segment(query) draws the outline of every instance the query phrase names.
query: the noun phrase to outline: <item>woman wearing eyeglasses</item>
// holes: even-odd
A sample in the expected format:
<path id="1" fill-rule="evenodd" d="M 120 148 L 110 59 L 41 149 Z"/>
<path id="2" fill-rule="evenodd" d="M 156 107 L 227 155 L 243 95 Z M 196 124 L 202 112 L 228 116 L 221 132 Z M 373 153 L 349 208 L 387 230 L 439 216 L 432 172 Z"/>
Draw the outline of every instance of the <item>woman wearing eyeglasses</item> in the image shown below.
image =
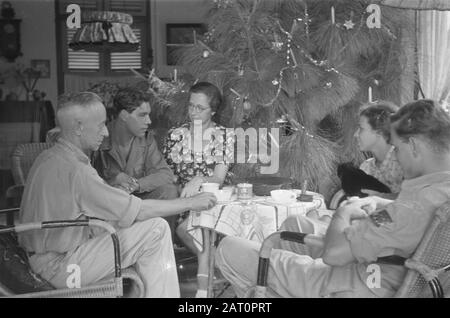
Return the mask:
<path id="1" fill-rule="evenodd" d="M 181 197 L 189 197 L 197 194 L 200 190 L 202 183 L 210 182 L 219 184 L 228 183 L 230 178 L 229 167 L 233 159 L 234 143 L 234 133 L 217 124 L 216 120 L 218 113 L 223 105 L 223 99 L 219 89 L 213 84 L 206 82 L 200 82 L 195 84 L 190 88 L 188 105 L 189 123 L 170 130 L 163 146 L 163 153 L 168 164 L 172 169 L 181 188 Z M 187 218 L 182 216 L 176 232 L 181 241 L 192 251 L 197 253 L 199 263 L 198 276 L 199 290 L 206 294 L 207 279 L 208 259 L 205 251 L 200 253 L 196 248 L 190 235 L 187 231 Z"/>
<path id="2" fill-rule="evenodd" d="M 390 116 L 395 113 L 398 107 L 391 103 L 381 101 L 376 104 L 363 109 L 360 115 L 359 126 L 355 134 L 360 150 L 365 152 L 369 152 L 374 156 L 361 164 L 360 169 L 379 180 L 390 188 L 392 194 L 385 194 L 370 190 L 361 190 L 370 195 L 376 195 L 382 197 L 388 197 L 392 199 L 400 192 L 400 187 L 403 180 L 403 171 L 395 155 L 395 147 L 390 144 Z"/>

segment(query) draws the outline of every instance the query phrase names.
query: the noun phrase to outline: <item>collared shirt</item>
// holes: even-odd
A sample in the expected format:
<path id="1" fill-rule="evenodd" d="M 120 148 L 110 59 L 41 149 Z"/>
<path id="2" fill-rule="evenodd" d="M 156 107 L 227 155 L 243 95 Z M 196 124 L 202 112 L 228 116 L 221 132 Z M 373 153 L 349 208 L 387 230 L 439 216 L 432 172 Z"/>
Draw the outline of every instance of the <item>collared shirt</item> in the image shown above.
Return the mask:
<path id="1" fill-rule="evenodd" d="M 60 137 L 56 145 L 40 154 L 34 163 L 29 173 L 22 200 L 20 218 L 21 223 L 63 220 L 72 220 L 89 217 L 94 217 L 114 222 L 118 227 L 129 227 L 135 220 L 140 210 L 142 200 L 121 190 L 110 186 L 100 177 L 95 169 L 91 166 L 89 158 L 78 148 Z M 84 227 L 72 227 L 44 230 L 23 232 L 19 236 L 21 244 L 26 250 L 38 253 L 53 252 L 63 253 L 72 250 L 89 239 L 91 231 Z"/>
<path id="2" fill-rule="evenodd" d="M 366 173 L 374 177 L 386 185 L 390 188 L 392 193 L 399 193 L 400 191 L 401 184 L 404 178 L 403 170 L 398 161 L 395 155 L 394 147 L 392 146 L 381 164 L 377 166 L 375 158 L 370 158 L 365 161 L 360 165 L 360 169 Z"/>
<path id="3" fill-rule="evenodd" d="M 351 277 L 350 281 L 359 280 L 360 284 L 365 284 L 373 273 L 368 270 L 368 265 L 376 261 L 379 256 L 397 255 L 407 258 L 411 257 L 419 244 L 437 209 L 450 199 L 450 171 L 446 171 L 427 175 L 404 181 L 398 197 L 395 201 L 385 207 L 385 211 L 380 213 L 377 218 L 369 218 L 359 221 L 353 222 L 351 226 L 344 231 L 350 243 L 352 252 L 358 262 L 336 270 L 336 275 L 344 273 Z M 392 296 L 400 286 L 406 273 L 406 268 L 402 266 L 377 264 L 380 268 L 381 285 L 370 289 L 375 295 L 383 297 Z"/>
<path id="4" fill-rule="evenodd" d="M 167 180 L 174 180 L 174 176 L 172 172 L 158 148 L 157 143 L 150 131 L 146 137 L 134 137 L 132 141 L 128 157 L 119 153 L 118 136 L 115 120 L 107 127 L 111 137 L 105 138 L 100 148 L 99 154 L 96 158 L 94 165 L 97 169 L 102 177 L 110 184 L 121 171 L 131 177 L 138 179 L 140 186 L 140 192 L 149 192 L 160 186 L 167 184 Z"/>

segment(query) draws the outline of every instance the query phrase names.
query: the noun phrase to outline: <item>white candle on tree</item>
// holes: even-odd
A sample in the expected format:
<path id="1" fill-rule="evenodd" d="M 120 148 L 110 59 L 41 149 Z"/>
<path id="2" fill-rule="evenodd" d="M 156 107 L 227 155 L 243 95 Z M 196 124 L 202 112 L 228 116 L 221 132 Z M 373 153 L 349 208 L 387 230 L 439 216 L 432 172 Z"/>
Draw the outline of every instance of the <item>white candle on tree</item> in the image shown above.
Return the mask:
<path id="1" fill-rule="evenodd" d="M 372 102 L 372 87 L 369 87 L 368 90 L 368 101 L 371 102 Z"/>
<path id="2" fill-rule="evenodd" d="M 335 10 L 333 5 L 331 8 L 331 14 L 332 24 L 335 24 Z"/>

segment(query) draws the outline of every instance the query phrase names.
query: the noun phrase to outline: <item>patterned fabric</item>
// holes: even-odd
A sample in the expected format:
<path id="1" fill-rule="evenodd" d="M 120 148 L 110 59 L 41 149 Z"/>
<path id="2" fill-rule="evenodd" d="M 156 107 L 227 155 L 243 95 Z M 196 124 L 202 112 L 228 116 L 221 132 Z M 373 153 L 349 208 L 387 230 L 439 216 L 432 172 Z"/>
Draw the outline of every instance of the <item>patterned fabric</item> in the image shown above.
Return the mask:
<path id="1" fill-rule="evenodd" d="M 114 51 L 128 51 L 137 50 L 139 46 L 139 40 L 133 32 L 130 25 L 132 24 L 133 20 L 131 15 L 115 12 L 88 12 L 82 16 L 83 23 L 81 27 L 77 30 L 69 44 L 70 48 L 77 50 L 95 50 L 99 47 L 108 48 Z"/>
<path id="2" fill-rule="evenodd" d="M 217 164 L 225 164 L 229 166 L 233 160 L 234 156 L 234 132 L 228 131 L 223 126 L 215 125 L 215 131 L 211 134 L 211 138 L 206 146 L 202 147 L 202 153 L 194 153 L 192 148 L 190 129 L 189 123 L 182 126 L 169 130 L 168 135 L 164 143 L 162 152 L 168 164 L 172 169 L 177 179 L 177 183 L 183 186 L 196 176 L 203 176 L 208 177 L 214 175 L 214 169 Z M 231 174 L 228 170 L 224 183 L 226 184 L 230 183 Z"/>
<path id="3" fill-rule="evenodd" d="M 392 193 L 400 193 L 401 184 L 404 178 L 402 169 L 395 155 L 394 151 L 394 147 L 392 146 L 382 163 L 378 166 L 374 158 L 368 159 L 361 164 L 360 169 L 366 173 L 373 176 L 383 183 L 387 185 L 391 189 Z"/>

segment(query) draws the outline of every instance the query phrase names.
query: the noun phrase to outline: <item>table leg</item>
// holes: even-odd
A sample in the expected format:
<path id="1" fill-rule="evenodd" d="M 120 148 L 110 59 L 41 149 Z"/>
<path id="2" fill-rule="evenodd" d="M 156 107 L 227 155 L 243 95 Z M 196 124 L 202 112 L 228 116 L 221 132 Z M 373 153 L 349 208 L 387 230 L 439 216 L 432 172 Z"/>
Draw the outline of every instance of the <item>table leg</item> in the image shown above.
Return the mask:
<path id="1" fill-rule="evenodd" d="M 215 259 L 215 244 L 217 233 L 213 230 L 208 230 L 210 237 L 209 261 L 208 280 L 208 284 L 207 297 L 210 298 L 214 298 L 214 289 L 213 291 L 214 283 L 214 279 Z"/>

